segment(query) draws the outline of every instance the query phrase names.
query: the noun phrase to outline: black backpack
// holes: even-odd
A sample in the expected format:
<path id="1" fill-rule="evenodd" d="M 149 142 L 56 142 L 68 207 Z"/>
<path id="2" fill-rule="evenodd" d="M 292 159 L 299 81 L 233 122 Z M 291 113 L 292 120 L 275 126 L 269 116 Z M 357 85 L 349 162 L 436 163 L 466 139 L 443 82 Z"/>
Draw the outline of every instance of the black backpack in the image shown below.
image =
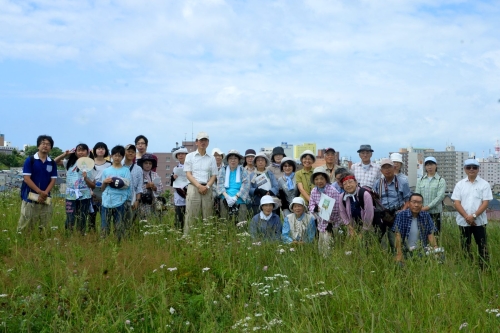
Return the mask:
<path id="1" fill-rule="evenodd" d="M 376 193 L 369 187 L 360 187 L 356 195 L 356 199 L 359 203 L 360 207 L 364 210 L 364 192 L 368 192 L 371 196 L 374 209 L 374 216 L 372 224 L 374 225 L 380 225 L 383 213 L 387 209 L 381 204 L 380 196 Z M 344 207 L 346 207 L 346 202 L 342 199 Z"/>

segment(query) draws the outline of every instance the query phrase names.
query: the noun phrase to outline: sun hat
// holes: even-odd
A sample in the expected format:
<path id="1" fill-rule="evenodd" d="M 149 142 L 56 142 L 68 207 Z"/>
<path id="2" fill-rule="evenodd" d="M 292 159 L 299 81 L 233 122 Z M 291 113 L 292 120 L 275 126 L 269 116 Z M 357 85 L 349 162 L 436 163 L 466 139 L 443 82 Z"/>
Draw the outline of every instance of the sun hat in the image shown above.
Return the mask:
<path id="1" fill-rule="evenodd" d="M 313 161 L 313 164 L 316 160 L 316 158 L 314 154 L 311 150 L 306 150 L 300 155 L 299 160 L 302 161 L 302 158 L 306 155 L 310 155 L 312 157 Z"/>
<path id="2" fill-rule="evenodd" d="M 403 159 L 403 158 L 402 154 L 398 153 L 393 153 L 390 155 L 390 159 L 394 162 L 399 162 L 403 164 L 404 164 Z"/>
<path id="3" fill-rule="evenodd" d="M 320 166 L 315 168 L 312 175 L 311 176 L 311 183 L 315 184 L 314 183 L 314 179 L 316 175 L 320 174 L 324 175 L 326 180 L 327 180 L 327 183 L 330 183 L 330 178 L 324 166 Z"/>
<path id="4" fill-rule="evenodd" d="M 152 154 L 146 153 L 141 158 L 137 160 L 137 165 L 139 165 L 142 169 L 144 161 L 151 161 L 152 163 L 152 169 L 155 169 L 157 166 L 157 161 Z"/>
<path id="5" fill-rule="evenodd" d="M 360 147 L 358 151 L 356 152 L 360 153 L 362 151 L 367 151 L 374 152 L 371 147 L 371 145 L 365 144 L 364 145 L 360 145 Z"/>
<path id="6" fill-rule="evenodd" d="M 467 159 L 466 161 L 465 159 L 464 166 L 475 165 L 473 166 L 478 166 L 478 167 L 480 166 L 479 162 L 475 159 Z"/>
<path id="7" fill-rule="evenodd" d="M 284 157 L 281 162 L 280 165 L 280 171 L 283 171 L 283 167 L 286 162 L 289 162 L 287 163 L 292 164 L 293 170 L 294 173 L 296 170 L 296 161 L 293 159 L 288 157 Z"/>
<path id="8" fill-rule="evenodd" d="M 174 159 L 177 159 L 177 154 L 179 153 L 183 153 L 187 154 L 189 153 L 187 149 L 184 147 L 180 147 L 180 148 L 175 151 L 174 151 L 172 155 Z"/>
<path id="9" fill-rule="evenodd" d="M 229 151 L 225 157 L 224 158 L 223 163 L 226 165 L 228 165 L 228 157 L 231 155 L 237 156 L 240 162 L 243 158 L 243 156 L 236 150 L 229 150 Z"/>
<path id="10" fill-rule="evenodd" d="M 273 204 L 274 209 L 280 208 L 279 207 L 279 206 L 273 198 L 273 197 L 269 195 L 265 195 L 261 198 L 260 202 L 259 209 L 262 209 L 262 205 L 267 204 Z"/>
<path id="11" fill-rule="evenodd" d="M 388 164 L 392 166 L 394 166 L 394 165 L 393 161 L 389 158 L 383 158 L 382 160 L 381 158 L 380 165 L 381 166 Z"/>
<path id="12" fill-rule="evenodd" d="M 299 204 L 305 207 L 305 212 L 309 211 L 308 210 L 307 205 L 305 203 L 304 199 L 300 197 L 295 197 L 292 201 L 289 206 L 289 210 L 292 211 L 293 211 L 293 205 L 295 204 Z"/>
<path id="13" fill-rule="evenodd" d="M 270 164 L 270 161 L 266 154 L 263 152 L 259 152 L 261 153 L 256 154 L 253 160 L 253 164 L 256 165 L 256 162 L 257 158 L 264 158 L 266 161 L 266 166 L 267 168 Z"/>
<path id="14" fill-rule="evenodd" d="M 437 160 L 434 157 L 430 156 L 426 158 L 425 157 L 424 164 L 425 166 L 428 162 L 432 163 L 437 164 Z"/>
<path id="15" fill-rule="evenodd" d="M 201 131 L 203 132 L 199 132 L 197 135 L 196 140 L 199 141 L 197 140 L 205 139 L 209 140 L 209 136 L 208 133 Z"/>
<path id="16" fill-rule="evenodd" d="M 275 155 L 283 155 L 283 157 L 286 157 L 286 155 L 283 148 L 284 147 L 278 146 L 274 148 L 273 149 L 271 156 L 271 160 L 274 164 L 275 163 L 274 158 Z"/>

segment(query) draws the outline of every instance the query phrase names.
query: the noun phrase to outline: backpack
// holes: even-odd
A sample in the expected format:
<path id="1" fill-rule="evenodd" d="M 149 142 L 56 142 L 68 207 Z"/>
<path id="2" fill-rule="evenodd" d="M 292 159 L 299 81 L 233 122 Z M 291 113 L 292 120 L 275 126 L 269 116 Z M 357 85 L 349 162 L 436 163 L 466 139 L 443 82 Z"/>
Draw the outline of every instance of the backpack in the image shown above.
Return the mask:
<path id="1" fill-rule="evenodd" d="M 372 224 L 374 225 L 380 225 L 383 213 L 386 209 L 381 202 L 380 196 L 376 193 L 370 188 L 364 186 L 359 188 L 358 192 L 356 195 L 356 199 L 359 203 L 360 207 L 364 210 L 364 192 L 368 192 L 371 196 L 374 209 L 374 216 Z M 346 207 L 346 201 L 342 200 L 344 207 Z"/>
<path id="2" fill-rule="evenodd" d="M 20 194 L 21 200 L 24 192 L 26 194 L 26 198 L 28 196 L 29 192 L 33 191 L 32 190 L 26 183 L 24 180 L 24 176 L 23 179 L 23 181 L 21 187 Z M 30 161 L 30 167 L 32 171 L 34 164 L 35 161 L 34 156 L 34 155 L 31 155 L 28 157 Z M 55 159 L 51 159 L 51 163 L 52 167 L 53 168 L 57 170 L 57 166 L 55 161 L 53 160 Z"/>

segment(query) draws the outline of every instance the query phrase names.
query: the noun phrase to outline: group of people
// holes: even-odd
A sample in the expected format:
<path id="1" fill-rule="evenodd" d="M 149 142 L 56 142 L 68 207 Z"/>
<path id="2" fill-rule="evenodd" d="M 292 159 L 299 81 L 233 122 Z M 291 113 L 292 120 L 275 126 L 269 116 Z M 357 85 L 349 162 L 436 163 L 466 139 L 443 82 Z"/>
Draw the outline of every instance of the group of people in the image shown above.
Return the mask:
<path id="1" fill-rule="evenodd" d="M 232 149 L 226 155 L 216 147 L 208 154 L 209 134 L 200 131 L 195 139 L 196 150 L 190 153 L 183 147 L 173 152 L 173 157 L 179 162 L 172 172 L 172 185 L 174 189 L 175 224 L 186 236 L 199 221 L 217 215 L 233 224 L 248 222 L 250 234 L 255 238 L 303 243 L 309 243 L 318 238 L 319 250 L 326 254 L 340 229 L 352 236 L 359 235 L 368 239 L 371 234 L 401 262 L 428 247 L 438 247 L 436 237 L 441 229 L 442 202 L 445 195 L 446 180 L 437 173 L 438 163 L 434 157 L 427 157 L 424 162 L 426 174 L 418 180 L 414 193 L 410 190 L 408 177 L 400 172 L 404 161 L 398 152 L 376 163 L 371 160 L 373 151 L 370 145 L 361 145 L 358 151 L 360 162 L 352 164 L 350 170 L 335 164 L 336 151 L 332 148 L 324 149 L 325 165 L 313 168 L 317 158 L 312 151 L 306 150 L 299 157 L 300 165 L 285 155 L 282 147 L 274 148 L 270 157 L 247 148 L 244 155 Z M 38 153 L 26 159 L 24 166 L 23 203 L 19 225 L 20 229 L 34 225 L 36 217 L 40 226 L 47 225 L 50 208 L 46 201 L 57 177 L 54 163 L 63 164 L 67 171 L 66 206 L 66 227 L 72 229 L 75 225 L 83 233 L 87 216 L 90 212 L 89 228 L 95 228 L 95 213 L 101 211 L 101 229 L 105 234 L 109 233 L 109 220 L 113 216 L 120 237 L 126 229 L 132 225 L 137 212 L 143 215 L 151 214 L 154 209 L 151 204 L 163 190 L 156 171 L 157 159 L 146 151 L 148 142 L 144 136 L 137 136 L 134 145 L 114 147 L 111 151 L 111 163 L 106 160 L 108 153 L 105 143 L 97 143 L 92 152 L 96 167 L 90 171 L 79 170 L 75 163 L 78 158 L 90 155 L 87 145 L 79 144 L 74 151 L 67 151 L 53 161 L 47 156 L 54 141 L 48 136 L 40 136 L 37 141 Z M 463 249 L 469 255 L 472 235 L 478 246 L 481 266 L 488 262 L 486 227 L 486 209 L 493 196 L 489 184 L 478 176 L 479 164 L 474 158 L 464 161 L 466 178 L 457 183 L 451 197 L 455 204 Z M 30 191 L 39 195 L 36 201 L 27 195 Z"/>

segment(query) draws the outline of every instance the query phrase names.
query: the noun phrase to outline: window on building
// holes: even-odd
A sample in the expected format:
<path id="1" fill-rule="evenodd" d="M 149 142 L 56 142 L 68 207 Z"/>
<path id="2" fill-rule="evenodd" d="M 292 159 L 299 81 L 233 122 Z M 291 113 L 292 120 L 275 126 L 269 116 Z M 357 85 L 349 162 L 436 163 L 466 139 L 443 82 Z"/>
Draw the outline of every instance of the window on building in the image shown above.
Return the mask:
<path id="1" fill-rule="evenodd" d="M 166 162 L 170 162 L 170 158 L 168 155 L 166 158 Z"/>
<path id="2" fill-rule="evenodd" d="M 166 170 L 170 170 L 170 165 L 167 165 L 166 168 Z"/>

